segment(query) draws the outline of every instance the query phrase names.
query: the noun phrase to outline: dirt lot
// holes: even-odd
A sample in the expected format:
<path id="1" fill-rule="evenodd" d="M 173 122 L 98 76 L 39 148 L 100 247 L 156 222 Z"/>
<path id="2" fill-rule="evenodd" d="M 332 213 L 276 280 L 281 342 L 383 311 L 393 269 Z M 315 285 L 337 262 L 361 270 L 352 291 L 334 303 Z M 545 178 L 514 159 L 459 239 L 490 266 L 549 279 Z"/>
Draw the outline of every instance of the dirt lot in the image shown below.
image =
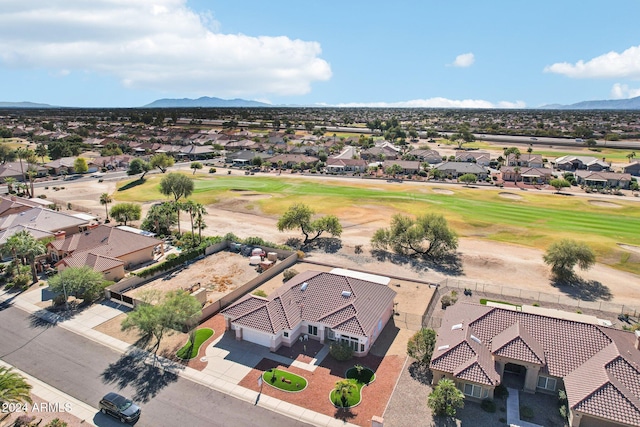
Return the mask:
<path id="1" fill-rule="evenodd" d="M 177 289 L 187 289 L 199 283 L 207 290 L 207 298 L 208 302 L 216 300 L 258 275 L 254 266 L 249 265 L 249 259 L 238 254 L 225 251 L 221 251 L 197 261 L 166 276 L 159 278 L 126 293 L 126 295 L 136 298 L 142 293 L 151 290 L 156 290 L 164 292 Z"/>

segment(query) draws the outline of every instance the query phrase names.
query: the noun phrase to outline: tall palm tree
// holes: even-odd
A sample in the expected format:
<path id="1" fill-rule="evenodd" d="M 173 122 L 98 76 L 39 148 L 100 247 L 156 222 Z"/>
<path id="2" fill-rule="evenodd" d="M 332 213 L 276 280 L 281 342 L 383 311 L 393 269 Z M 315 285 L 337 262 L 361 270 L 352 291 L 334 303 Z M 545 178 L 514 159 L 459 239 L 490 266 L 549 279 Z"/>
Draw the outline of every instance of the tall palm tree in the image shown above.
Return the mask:
<path id="1" fill-rule="evenodd" d="M 99 200 L 101 205 L 105 205 L 106 215 L 106 220 L 109 221 L 109 215 L 108 204 L 112 202 L 112 199 L 108 193 L 102 193 Z"/>
<path id="2" fill-rule="evenodd" d="M 18 157 L 20 163 L 21 171 L 21 172 L 23 176 L 23 179 L 26 183 L 26 178 L 23 166 L 23 162 L 22 161 L 23 159 L 27 159 L 31 157 L 33 157 L 34 154 L 32 150 L 22 147 L 18 147 L 15 151 L 17 157 Z"/>
<path id="3" fill-rule="evenodd" d="M 31 385 L 27 383 L 25 379 L 17 373 L 13 372 L 13 369 L 0 366 L 0 404 L 7 403 L 15 403 L 24 402 L 33 403 L 30 395 Z"/>

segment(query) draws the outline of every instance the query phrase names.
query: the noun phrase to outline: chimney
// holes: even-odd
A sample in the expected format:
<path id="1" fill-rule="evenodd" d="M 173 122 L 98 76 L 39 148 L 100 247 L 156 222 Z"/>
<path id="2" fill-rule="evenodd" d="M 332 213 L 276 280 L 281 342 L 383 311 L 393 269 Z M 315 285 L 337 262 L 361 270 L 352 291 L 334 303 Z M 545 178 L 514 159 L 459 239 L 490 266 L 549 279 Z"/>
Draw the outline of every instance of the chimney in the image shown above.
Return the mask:
<path id="1" fill-rule="evenodd" d="M 635 343 L 634 347 L 638 350 L 640 350 L 640 330 L 636 330 L 635 333 Z"/>
<path id="2" fill-rule="evenodd" d="M 66 232 L 64 231 L 58 231 L 54 233 L 55 239 L 56 240 L 64 240 L 66 236 Z"/>

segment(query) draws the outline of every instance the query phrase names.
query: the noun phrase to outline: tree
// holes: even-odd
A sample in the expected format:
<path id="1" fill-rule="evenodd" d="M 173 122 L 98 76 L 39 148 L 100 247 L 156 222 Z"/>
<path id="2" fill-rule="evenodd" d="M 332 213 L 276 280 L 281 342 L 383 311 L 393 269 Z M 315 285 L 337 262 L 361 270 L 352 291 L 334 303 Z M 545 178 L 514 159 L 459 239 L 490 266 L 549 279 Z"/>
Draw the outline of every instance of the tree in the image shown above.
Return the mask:
<path id="1" fill-rule="evenodd" d="M 372 246 L 377 249 L 390 249 L 399 254 L 406 255 L 418 255 L 435 258 L 441 257 L 457 248 L 458 242 L 456 233 L 448 227 L 446 220 L 442 215 L 434 214 L 425 214 L 414 219 L 398 213 L 392 217 L 390 229 L 378 229 L 374 234 L 371 240 Z"/>
<path id="2" fill-rule="evenodd" d="M 571 186 L 571 185 L 568 180 L 562 179 L 554 179 L 549 182 L 550 185 L 556 189 L 556 193 L 560 193 L 561 188 L 566 188 Z"/>
<path id="3" fill-rule="evenodd" d="M 436 332 L 432 329 L 423 328 L 414 334 L 409 340 L 407 346 L 407 354 L 411 357 L 415 359 L 421 364 L 425 365 L 430 363 L 430 362 L 435 345 L 436 337 Z"/>
<path id="4" fill-rule="evenodd" d="M 193 175 L 195 175 L 196 171 L 203 168 L 203 164 L 200 162 L 193 162 L 190 164 L 190 168 L 193 169 Z"/>
<path id="5" fill-rule="evenodd" d="M 192 194 L 194 189 L 194 183 L 192 178 L 179 173 L 169 173 L 167 176 L 163 177 L 160 183 L 160 192 L 164 195 L 169 196 L 173 196 L 176 207 L 177 216 L 178 232 L 181 233 L 180 226 L 180 209 L 178 205 L 179 199 L 183 197 L 186 198 Z"/>
<path id="6" fill-rule="evenodd" d="M 42 163 L 44 164 L 44 158 L 47 154 L 48 152 L 47 147 L 43 144 L 38 144 L 35 149 L 35 155 L 41 158 Z"/>
<path id="7" fill-rule="evenodd" d="M 86 301 L 93 301 L 101 295 L 104 289 L 105 281 L 102 273 L 98 272 L 87 266 L 80 267 L 67 267 L 54 276 L 49 281 L 49 289 L 53 292 L 67 296 L 71 294 L 80 295 Z"/>
<path id="8" fill-rule="evenodd" d="M 136 175 L 142 173 L 140 180 L 144 180 L 145 175 L 151 168 L 150 163 L 138 158 L 134 158 L 130 163 L 127 171 L 127 175 L 131 176 L 132 175 Z"/>
<path id="9" fill-rule="evenodd" d="M 302 204 L 295 204 L 290 207 L 278 221 L 277 226 L 279 231 L 300 229 L 305 238 L 303 244 L 309 243 L 316 239 L 326 231 L 334 237 L 339 237 L 342 232 L 342 227 L 337 217 L 333 215 L 329 215 L 313 220 L 311 219 L 315 212 L 306 205 Z M 312 238 L 308 236 L 315 234 Z"/>
<path id="10" fill-rule="evenodd" d="M 7 186 L 7 191 L 10 195 L 13 191 L 13 187 L 16 183 L 17 181 L 15 178 L 11 177 L 8 177 L 4 178 L 4 181 Z"/>
<path id="11" fill-rule="evenodd" d="M 81 157 L 78 157 L 74 162 L 74 169 L 75 173 L 82 174 L 86 173 L 88 170 L 87 160 Z"/>
<path id="12" fill-rule="evenodd" d="M 348 407 L 348 395 L 353 391 L 356 386 L 353 382 L 348 379 L 337 381 L 334 387 L 334 390 L 338 396 L 340 396 L 342 407 Z"/>
<path id="13" fill-rule="evenodd" d="M 465 186 L 469 186 L 469 184 L 476 183 L 478 179 L 476 175 L 471 173 L 467 173 L 459 177 L 458 180 L 463 183 L 465 183 Z"/>
<path id="14" fill-rule="evenodd" d="M 519 175 L 520 177 L 521 167 L 519 166 L 515 166 L 513 170 L 514 171 L 514 175 L 515 185 L 517 186 Z"/>
<path id="15" fill-rule="evenodd" d="M 46 249 L 43 243 L 38 240 L 26 230 L 21 230 L 8 238 L 5 245 L 5 249 L 11 252 L 17 260 L 21 261 L 23 265 L 28 265 L 31 267 L 32 277 L 32 282 L 34 283 L 38 281 L 37 272 L 35 262 L 37 257 L 46 253 Z"/>
<path id="16" fill-rule="evenodd" d="M 117 222 L 122 223 L 126 226 L 128 222 L 138 220 L 141 218 L 141 207 L 134 203 L 120 203 L 115 205 L 111 208 L 110 213 L 111 217 L 115 219 Z"/>
<path id="17" fill-rule="evenodd" d="M 174 158 L 164 153 L 155 154 L 151 159 L 149 163 L 151 168 L 158 168 L 164 174 L 168 168 L 174 165 L 175 162 Z"/>
<path id="18" fill-rule="evenodd" d="M 109 218 L 109 215 L 108 204 L 112 202 L 112 200 L 111 196 L 107 193 L 102 193 L 99 200 L 100 204 L 105 206 L 106 219 L 108 222 Z"/>
<path id="19" fill-rule="evenodd" d="M 435 387 L 428 397 L 428 405 L 435 415 L 440 416 L 455 416 L 457 408 L 464 408 L 464 394 L 457 388 L 452 380 L 448 379 L 441 379 Z"/>
<path id="20" fill-rule="evenodd" d="M 399 165 L 395 163 L 385 169 L 385 173 L 388 175 L 393 176 L 394 180 L 398 174 L 403 172 L 403 168 Z"/>
<path id="21" fill-rule="evenodd" d="M 18 147 L 15 151 L 16 156 L 19 160 L 22 176 L 23 174 L 23 181 L 27 181 L 25 174 L 23 164 L 23 159 L 28 159 L 28 158 L 33 156 L 34 155 L 33 151 L 23 147 Z"/>
<path id="22" fill-rule="evenodd" d="M 28 384 L 24 377 L 13 371 L 13 368 L 8 368 L 0 365 L 0 404 L 21 403 L 32 403 L 32 401 L 30 393 L 32 386 Z"/>
<path id="23" fill-rule="evenodd" d="M 164 202 L 162 203 L 153 205 L 149 210 L 144 220 L 141 225 L 141 229 L 153 232 L 160 236 L 167 236 L 171 234 L 171 229 L 177 222 L 177 215 L 174 204 L 170 202 Z"/>
<path id="24" fill-rule="evenodd" d="M 636 158 L 636 154 L 634 150 L 633 152 L 630 153 L 625 156 L 627 157 L 629 162 L 631 162 L 631 161 L 635 156 Z"/>
<path id="25" fill-rule="evenodd" d="M 259 168 L 262 166 L 263 162 L 263 158 L 259 156 L 254 156 L 251 161 L 251 164 Z"/>
<path id="26" fill-rule="evenodd" d="M 180 330 L 193 327 L 202 314 L 201 305 L 194 297 L 184 290 L 170 291 L 163 295 L 151 292 L 141 295 L 143 303 L 136 306 L 134 310 L 128 314 L 121 325 L 121 330 L 126 331 L 136 327 L 147 338 L 155 337 L 156 342 L 153 347 L 154 353 L 157 353 L 162 339 L 169 330 Z"/>
<path id="27" fill-rule="evenodd" d="M 543 257 L 544 262 L 551 267 L 552 272 L 557 278 L 562 279 L 570 278 L 573 274 L 573 267 L 577 264 L 581 270 L 586 270 L 594 266 L 596 259 L 593 250 L 586 244 L 569 239 L 564 239 L 552 244 L 547 250 Z"/>
<path id="28" fill-rule="evenodd" d="M 202 218 L 203 215 L 206 214 L 206 210 L 202 204 L 189 200 L 182 204 L 181 208 L 189 213 L 191 224 L 191 231 L 192 235 L 195 235 L 195 224 L 198 218 Z M 199 239 L 201 241 L 201 234 Z"/>

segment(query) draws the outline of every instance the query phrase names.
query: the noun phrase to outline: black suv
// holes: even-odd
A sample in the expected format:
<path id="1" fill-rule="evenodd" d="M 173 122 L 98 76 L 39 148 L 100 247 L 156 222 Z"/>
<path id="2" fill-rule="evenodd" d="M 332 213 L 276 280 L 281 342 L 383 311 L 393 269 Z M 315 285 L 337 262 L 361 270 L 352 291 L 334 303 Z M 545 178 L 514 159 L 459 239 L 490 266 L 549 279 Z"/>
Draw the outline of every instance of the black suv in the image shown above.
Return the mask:
<path id="1" fill-rule="evenodd" d="M 99 404 L 100 411 L 104 414 L 108 414 L 118 419 L 123 423 L 131 423 L 135 422 L 139 419 L 141 412 L 140 407 L 135 404 L 130 400 L 116 393 L 112 392 L 103 397 Z"/>

